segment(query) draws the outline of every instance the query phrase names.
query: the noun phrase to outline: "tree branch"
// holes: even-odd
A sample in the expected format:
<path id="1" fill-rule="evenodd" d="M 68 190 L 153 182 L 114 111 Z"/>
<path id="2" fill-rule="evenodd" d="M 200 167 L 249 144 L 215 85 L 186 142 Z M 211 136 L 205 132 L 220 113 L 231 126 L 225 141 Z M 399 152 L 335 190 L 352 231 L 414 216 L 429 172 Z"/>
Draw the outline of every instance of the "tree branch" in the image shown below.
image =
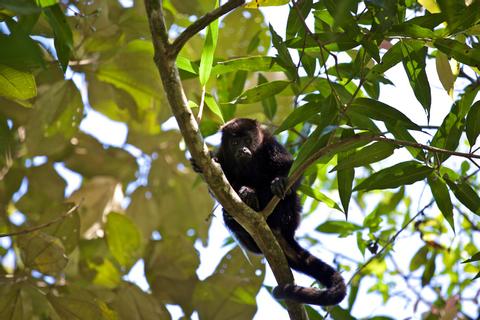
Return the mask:
<path id="1" fill-rule="evenodd" d="M 202 169 L 204 178 L 217 200 L 252 236 L 264 254 L 272 270 L 279 285 L 292 284 L 294 280 L 284 254 L 262 215 L 259 214 L 243 203 L 226 178 L 219 164 L 212 161 L 208 150 L 199 131 L 198 125 L 193 114 L 188 106 L 179 75 L 179 71 L 175 64 L 175 55 L 171 54 L 171 48 L 168 42 L 167 31 L 165 24 L 163 9 L 160 0 L 144 0 L 153 42 L 155 55 L 154 59 L 162 80 L 163 87 L 168 99 L 169 104 L 179 126 L 181 133 L 190 152 L 197 165 Z M 307 316 L 305 310 L 302 305 L 291 301 L 286 301 L 289 314 L 291 319 L 306 320 Z M 190 28 L 189 34 L 203 25 L 212 18 L 202 18 L 203 23 L 196 22 L 196 29 Z M 177 42 L 177 51 L 188 37 L 184 35 L 184 40 Z M 205 17 L 218 17 L 219 12 L 224 12 L 217 9 L 215 15 L 211 13 Z M 241 1 L 229 1 L 230 5 L 235 4 L 239 5 Z"/>
<path id="2" fill-rule="evenodd" d="M 58 217 L 48 222 L 29 228 L 9 233 L 0 233 L 0 238 L 16 236 L 30 233 L 46 228 L 52 225 L 61 221 L 74 212 L 78 209 L 79 205 L 74 205 L 72 208 Z"/>
<path id="3" fill-rule="evenodd" d="M 391 143 L 400 146 L 406 147 L 406 146 L 438 153 L 462 157 L 469 159 L 480 159 L 480 155 L 472 153 L 468 153 L 453 151 L 418 143 L 409 141 L 392 139 L 382 136 L 367 134 L 358 134 L 354 136 L 340 141 L 339 142 L 330 144 L 318 150 L 303 163 L 289 176 L 289 180 L 287 186 L 288 191 L 302 175 L 308 167 L 314 163 L 320 158 L 328 154 L 339 152 L 339 151 L 357 143 L 361 141 L 373 142 L 374 141 L 382 141 Z M 274 196 L 262 211 L 262 215 L 266 218 L 271 214 L 280 200 L 277 196 Z"/>
<path id="4" fill-rule="evenodd" d="M 172 44 L 170 54 L 176 57 L 182 48 L 188 40 L 206 27 L 212 22 L 240 6 L 244 4 L 246 0 L 230 0 L 221 6 L 203 16 L 185 29 Z"/>

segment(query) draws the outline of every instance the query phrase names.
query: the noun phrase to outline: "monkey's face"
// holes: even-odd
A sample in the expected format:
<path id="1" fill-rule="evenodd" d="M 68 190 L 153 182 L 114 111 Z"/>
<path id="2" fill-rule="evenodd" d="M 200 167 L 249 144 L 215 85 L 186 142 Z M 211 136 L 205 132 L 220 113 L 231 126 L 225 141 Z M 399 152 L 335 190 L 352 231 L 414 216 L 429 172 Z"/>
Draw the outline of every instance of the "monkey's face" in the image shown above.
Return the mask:
<path id="1" fill-rule="evenodd" d="M 255 146 L 251 137 L 247 133 L 247 135 L 236 136 L 232 136 L 227 139 L 228 143 L 229 154 L 233 155 L 236 162 L 239 163 L 244 163 L 250 161 L 253 156 L 255 150 Z"/>

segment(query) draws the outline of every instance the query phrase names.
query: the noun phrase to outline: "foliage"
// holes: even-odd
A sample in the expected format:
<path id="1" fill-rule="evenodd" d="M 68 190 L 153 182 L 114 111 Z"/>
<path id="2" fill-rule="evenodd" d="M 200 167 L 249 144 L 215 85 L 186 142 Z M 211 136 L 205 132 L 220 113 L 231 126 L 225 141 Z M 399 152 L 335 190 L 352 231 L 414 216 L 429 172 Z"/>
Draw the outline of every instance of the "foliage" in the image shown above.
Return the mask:
<path id="1" fill-rule="evenodd" d="M 314 245 L 327 240 L 350 287 L 349 297 L 341 305 L 327 310 L 333 319 L 352 319 L 364 316 L 360 304 L 380 297 L 387 307 L 392 298 L 404 299 L 409 313 L 421 312 L 424 319 L 477 318 L 479 263 L 480 198 L 479 163 L 480 106 L 477 96 L 480 86 L 480 1 L 399 1 L 309 0 L 289 2 L 285 34 L 268 25 L 259 6 L 284 5 L 288 1 L 254 1 L 211 24 L 206 31 L 193 35 L 179 53 L 177 64 L 189 104 L 199 117 L 203 137 L 212 136 L 224 121 L 241 116 L 256 118 L 270 126 L 296 157 L 291 174 L 303 173 L 301 191 L 307 217 L 316 223 L 307 239 Z M 197 273 L 201 260 L 197 247 L 207 244 L 213 204 L 206 187 L 189 168 L 181 134 L 165 124 L 171 115 L 153 59 L 153 47 L 142 1 L 91 0 L 0 0 L 0 248 L 0 319 L 52 318 L 107 319 L 171 319 L 166 305 L 179 305 L 188 319 L 195 312 L 199 319 L 251 319 L 257 310 L 255 298 L 264 280 L 264 264 L 259 257 L 246 258 L 238 247 L 227 252 L 212 274 L 202 280 Z M 215 1 L 162 1 L 173 39 L 197 18 L 216 8 Z M 116 145 L 108 145 L 83 126 L 97 112 L 127 128 L 126 138 Z M 394 105 L 384 94 L 399 77 L 392 74 L 402 70 L 409 92 L 398 92 L 398 96 L 412 94 L 419 103 L 406 106 L 400 98 Z M 138 261 L 143 261 L 148 290 L 143 291 L 126 277 Z M 439 107 L 438 93 L 432 84 L 437 78 L 453 102 L 448 113 Z M 323 319 L 325 310 L 307 307 L 310 319 Z M 403 244 L 415 245 L 399 256 Z M 348 252 L 334 245 L 348 242 Z M 372 319 L 389 319 L 376 313 Z M 398 310 L 385 311 L 395 318 Z M 319 210 L 331 212 L 331 219 Z"/>

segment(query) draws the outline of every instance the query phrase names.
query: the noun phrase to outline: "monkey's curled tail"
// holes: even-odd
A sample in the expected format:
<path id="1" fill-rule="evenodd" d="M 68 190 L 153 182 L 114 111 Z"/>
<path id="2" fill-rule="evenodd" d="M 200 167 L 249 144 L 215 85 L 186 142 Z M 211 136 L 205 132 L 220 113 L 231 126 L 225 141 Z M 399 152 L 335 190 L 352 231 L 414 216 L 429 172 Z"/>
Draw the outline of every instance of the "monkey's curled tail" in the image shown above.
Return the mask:
<path id="1" fill-rule="evenodd" d="M 278 299 L 288 299 L 307 304 L 325 306 L 338 304 L 342 301 L 346 294 L 346 287 L 343 279 L 339 272 L 329 265 L 316 257 L 300 246 L 296 240 L 292 239 L 289 241 L 283 241 L 282 247 L 284 248 L 290 268 L 315 278 L 319 282 L 327 288 L 324 289 L 310 288 L 294 285 L 277 286 L 273 291 L 274 297 Z"/>

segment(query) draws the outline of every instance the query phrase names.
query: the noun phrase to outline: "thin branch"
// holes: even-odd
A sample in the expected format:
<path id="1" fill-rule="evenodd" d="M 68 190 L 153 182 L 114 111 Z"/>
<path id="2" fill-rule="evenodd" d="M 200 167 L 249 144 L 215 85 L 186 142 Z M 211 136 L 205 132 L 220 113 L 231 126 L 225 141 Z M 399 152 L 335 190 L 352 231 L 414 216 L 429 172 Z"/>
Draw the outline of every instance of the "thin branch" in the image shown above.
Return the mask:
<path id="1" fill-rule="evenodd" d="M 377 141 L 382 141 L 391 143 L 399 146 L 412 147 L 419 149 L 427 150 L 437 154 L 439 153 L 462 157 L 469 159 L 480 159 L 480 155 L 470 153 L 458 152 L 409 141 L 392 139 L 382 136 L 366 134 L 358 134 L 349 138 L 341 140 L 337 143 L 331 144 L 319 149 L 308 158 L 289 176 L 289 180 L 287 186 L 287 190 L 293 186 L 297 180 L 301 178 L 303 172 L 320 158 L 328 154 L 334 153 L 362 141 L 370 142 Z M 262 211 L 262 215 L 266 218 L 271 214 L 280 200 L 277 196 L 274 196 Z"/>
<path id="2" fill-rule="evenodd" d="M 220 17 L 232 11 L 245 3 L 245 0 L 230 0 L 221 6 L 203 16 L 185 29 L 170 46 L 170 53 L 172 57 L 176 57 L 187 41 L 214 21 Z"/>
<path id="3" fill-rule="evenodd" d="M 79 208 L 79 205 L 75 205 L 70 209 L 69 210 L 58 217 L 48 222 L 29 228 L 9 233 L 0 233 L 0 238 L 7 237 L 11 237 L 30 233 L 46 228 L 52 225 L 61 221 L 74 212 Z"/>
<path id="4" fill-rule="evenodd" d="M 354 278 L 374 260 L 378 257 L 382 255 L 390 245 L 392 245 L 400 234 L 419 216 L 425 213 L 424 212 L 424 211 L 433 205 L 434 201 L 432 201 L 424 207 L 418 212 L 407 222 L 403 225 L 401 229 L 396 232 L 394 236 L 392 236 L 388 242 L 383 246 L 381 250 L 373 256 L 366 262 L 360 267 L 357 269 L 350 279 L 347 284 L 347 287 L 352 282 Z"/>

